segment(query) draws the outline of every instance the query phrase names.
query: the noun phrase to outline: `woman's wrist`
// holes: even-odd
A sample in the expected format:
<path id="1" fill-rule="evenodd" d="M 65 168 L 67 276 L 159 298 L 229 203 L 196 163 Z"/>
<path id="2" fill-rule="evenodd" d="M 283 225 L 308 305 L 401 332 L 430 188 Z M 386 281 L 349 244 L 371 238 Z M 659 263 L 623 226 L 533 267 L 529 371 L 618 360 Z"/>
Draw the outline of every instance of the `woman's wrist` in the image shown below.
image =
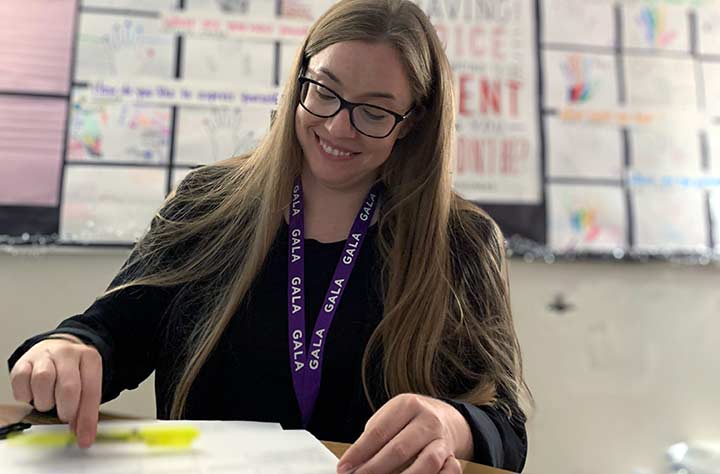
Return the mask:
<path id="1" fill-rule="evenodd" d="M 64 340 L 75 343 L 82 344 L 86 344 L 81 339 L 74 335 L 66 333 L 54 333 L 42 339 L 45 340 Z"/>
<path id="2" fill-rule="evenodd" d="M 445 402 L 449 409 L 450 424 L 454 443 L 454 454 L 457 459 L 472 460 L 474 452 L 474 448 L 472 432 L 468 422 L 461 412 L 449 403 Z"/>

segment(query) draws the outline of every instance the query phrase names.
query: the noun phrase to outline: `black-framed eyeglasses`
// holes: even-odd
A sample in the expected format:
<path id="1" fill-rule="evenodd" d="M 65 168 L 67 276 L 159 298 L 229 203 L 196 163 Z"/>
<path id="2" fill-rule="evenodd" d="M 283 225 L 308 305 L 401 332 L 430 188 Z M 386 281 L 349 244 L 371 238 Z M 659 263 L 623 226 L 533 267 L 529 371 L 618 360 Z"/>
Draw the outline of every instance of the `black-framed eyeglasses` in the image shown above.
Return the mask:
<path id="1" fill-rule="evenodd" d="M 372 138 L 384 138 L 390 135 L 398 124 L 407 118 L 413 112 L 414 106 L 404 114 L 400 114 L 382 107 L 363 103 L 354 103 L 346 100 L 334 91 L 317 81 L 301 75 L 298 79 L 300 86 L 300 103 L 304 109 L 313 115 L 323 118 L 331 118 L 344 109 L 348 109 L 351 124 L 359 133 Z"/>

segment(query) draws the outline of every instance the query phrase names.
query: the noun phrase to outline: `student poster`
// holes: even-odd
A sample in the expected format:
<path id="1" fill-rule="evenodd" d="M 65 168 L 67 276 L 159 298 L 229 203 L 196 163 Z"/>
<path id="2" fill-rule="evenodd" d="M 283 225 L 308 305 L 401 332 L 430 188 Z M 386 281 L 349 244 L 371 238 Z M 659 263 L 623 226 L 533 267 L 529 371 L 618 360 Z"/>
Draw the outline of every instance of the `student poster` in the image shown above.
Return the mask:
<path id="1" fill-rule="evenodd" d="M 542 101 L 548 248 L 558 254 L 574 253 L 609 254 L 601 246 L 614 239 L 613 248 L 621 255 L 710 255 L 719 239 L 713 205 L 718 184 L 718 170 L 712 166 L 716 159 L 717 108 L 717 39 L 720 15 L 714 2 L 692 1 L 623 1 L 544 0 L 541 15 Z M 621 221 L 607 219 L 609 206 L 615 217 L 623 216 Z"/>
<path id="2" fill-rule="evenodd" d="M 537 61 L 535 53 L 535 15 L 533 2 L 522 0 L 510 0 L 497 2 L 472 2 L 422 1 L 418 2 L 428 14 L 445 46 L 454 74 L 457 103 L 457 136 L 454 172 L 454 188 L 467 199 L 489 203 L 541 203 L 541 163 L 539 157 L 539 124 L 536 105 Z"/>
<path id="3" fill-rule="evenodd" d="M 523 252 L 602 255 L 706 255 L 720 248 L 720 45 L 720 8 L 715 2 L 699 0 L 415 0 L 433 21 L 453 69 L 457 118 L 453 181 L 457 192 L 483 206 L 501 225 L 512 246 L 520 238 Z M 0 77 L 0 241 L 20 244 L 41 240 L 58 244 L 131 245 L 170 190 L 194 167 L 251 151 L 266 133 L 278 97 L 308 26 L 334 2 L 330 0 L 57 0 L 42 13 L 37 0 L 28 0 L 23 8 L 1 8 L 0 41 L 15 45 L 13 54 L 0 50 L 0 63 L 11 72 Z M 32 42 L 21 41 L 14 23 L 33 29 Z M 40 61 L 41 49 L 53 60 Z"/>

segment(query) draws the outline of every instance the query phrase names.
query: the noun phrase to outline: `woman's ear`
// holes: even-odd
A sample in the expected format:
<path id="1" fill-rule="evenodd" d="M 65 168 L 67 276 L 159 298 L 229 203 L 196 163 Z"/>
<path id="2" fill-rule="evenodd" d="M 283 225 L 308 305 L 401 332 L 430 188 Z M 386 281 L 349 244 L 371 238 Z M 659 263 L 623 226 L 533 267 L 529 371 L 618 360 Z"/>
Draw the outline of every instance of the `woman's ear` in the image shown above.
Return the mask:
<path id="1" fill-rule="evenodd" d="M 409 134 L 422 119 L 424 115 L 425 111 L 424 106 L 417 106 L 413 111 L 409 117 L 400 124 L 400 130 L 397 139 L 402 139 Z"/>

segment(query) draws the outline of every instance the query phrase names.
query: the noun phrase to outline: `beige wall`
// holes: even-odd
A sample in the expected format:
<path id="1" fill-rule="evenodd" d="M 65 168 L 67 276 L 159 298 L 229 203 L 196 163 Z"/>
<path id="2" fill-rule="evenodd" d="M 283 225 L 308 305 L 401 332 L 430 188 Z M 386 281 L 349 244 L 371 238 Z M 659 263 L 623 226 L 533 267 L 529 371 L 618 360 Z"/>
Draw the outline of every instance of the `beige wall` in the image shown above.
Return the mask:
<path id="1" fill-rule="evenodd" d="M 664 474 L 664 450 L 670 443 L 685 439 L 720 439 L 720 376 L 720 358 L 717 353 L 720 342 L 720 274 L 717 268 L 684 266 L 661 263 L 641 264 L 594 263 L 533 264 L 513 260 L 511 267 L 514 311 L 525 360 L 528 383 L 534 391 L 538 408 L 529 423 L 530 451 L 526 472 L 542 474 Z M 0 318 L 0 353 L 5 358 L 21 339 L 54 326 L 59 319 L 83 310 L 106 285 L 123 260 L 124 251 L 86 250 L 33 256 L 0 254 Z M 107 409 L 148 416 L 154 415 L 151 382 L 107 405 Z M 557 315 L 546 308 L 557 292 L 563 292 L 575 307 L 569 314 Z M 5 370 L 0 378 L 0 403 L 12 401 Z"/>

